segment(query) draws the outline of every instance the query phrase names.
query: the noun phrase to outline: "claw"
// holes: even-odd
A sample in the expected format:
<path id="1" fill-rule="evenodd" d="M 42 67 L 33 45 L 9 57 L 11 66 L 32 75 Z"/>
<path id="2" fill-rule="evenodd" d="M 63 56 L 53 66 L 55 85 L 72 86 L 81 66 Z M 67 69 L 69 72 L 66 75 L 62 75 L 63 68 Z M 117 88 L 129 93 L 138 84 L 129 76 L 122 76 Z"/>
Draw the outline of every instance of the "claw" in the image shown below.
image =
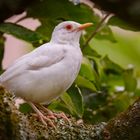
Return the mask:
<path id="1" fill-rule="evenodd" d="M 43 110 L 47 112 L 48 113 L 48 117 L 53 119 L 62 118 L 69 123 L 70 126 L 71 124 L 71 123 L 69 119 L 68 118 L 65 113 L 61 112 L 62 113 L 54 113 L 50 110 L 43 106 L 41 106 Z"/>
<path id="2" fill-rule="evenodd" d="M 71 125 L 71 123 L 69 119 L 68 118 L 65 113 L 62 112 L 58 114 L 56 113 L 54 113 L 54 116 L 58 118 L 62 118 L 67 122 L 68 122 L 69 125 Z"/>
<path id="3" fill-rule="evenodd" d="M 38 109 L 33 103 L 29 102 L 28 102 L 30 105 L 34 110 L 37 114 L 42 123 L 46 126 L 48 126 L 46 122 L 46 120 L 49 124 L 51 126 L 56 130 L 57 130 L 56 126 L 54 124 L 51 119 L 45 116 L 45 114 L 44 116 L 42 112 L 38 110 Z"/>
<path id="4" fill-rule="evenodd" d="M 46 121 L 47 122 L 48 122 L 50 126 L 52 126 L 56 131 L 57 129 L 52 120 L 51 119 L 57 120 L 57 118 L 62 118 L 69 123 L 70 127 L 71 125 L 71 123 L 67 116 L 66 117 L 65 113 L 61 112 L 63 113 L 54 113 L 50 110 L 46 108 L 42 105 L 37 104 L 38 107 L 38 108 L 36 107 L 35 104 L 31 103 L 33 102 L 28 102 L 33 109 L 37 114 L 37 115 L 41 121 L 46 127 L 47 125 Z M 38 109 L 40 107 L 40 109 L 43 109 L 41 111 Z M 47 111 L 47 117 L 45 114 Z"/>

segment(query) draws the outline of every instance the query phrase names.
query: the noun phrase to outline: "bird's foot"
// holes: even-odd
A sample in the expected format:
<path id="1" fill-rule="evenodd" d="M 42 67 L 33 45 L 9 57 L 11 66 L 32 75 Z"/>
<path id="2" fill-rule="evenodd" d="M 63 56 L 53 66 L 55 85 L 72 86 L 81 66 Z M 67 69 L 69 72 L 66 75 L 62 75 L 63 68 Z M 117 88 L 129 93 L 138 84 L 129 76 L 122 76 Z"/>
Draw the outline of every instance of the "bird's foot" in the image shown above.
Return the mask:
<path id="1" fill-rule="evenodd" d="M 70 126 L 71 124 L 71 123 L 69 119 L 66 115 L 66 114 L 62 112 L 60 113 L 55 113 L 43 106 L 42 105 L 42 109 L 46 112 L 47 112 L 47 117 L 51 119 L 55 119 L 56 120 L 61 118 L 65 120 L 65 121 L 69 123 Z"/>
<path id="2" fill-rule="evenodd" d="M 47 126 L 47 123 L 46 122 L 48 122 L 48 124 L 54 128 L 55 130 L 56 128 L 56 127 L 53 122 L 49 117 L 45 116 L 41 113 L 42 114 L 38 115 L 39 118 L 44 125 Z"/>
<path id="3" fill-rule="evenodd" d="M 39 118 L 43 125 L 45 125 L 47 128 L 48 124 L 54 128 L 56 131 L 57 129 L 55 125 L 51 119 L 50 117 L 44 115 L 33 103 L 29 102 L 30 105 L 37 114 L 34 116 L 37 116 Z M 53 119 L 54 119 L 54 118 L 53 117 Z"/>
<path id="4" fill-rule="evenodd" d="M 54 128 L 56 131 L 57 129 L 55 125 L 53 120 L 57 121 L 56 120 L 61 118 L 65 120 L 67 123 L 68 121 L 68 123 L 71 127 L 71 123 L 67 116 L 66 117 L 65 113 L 61 112 L 62 113 L 55 113 L 48 109 L 42 105 L 37 104 L 35 105 L 34 103 L 30 102 L 28 102 L 33 109 L 37 114 L 34 116 L 36 116 L 41 120 L 42 124 L 45 124 L 43 125 L 48 126 L 48 124 Z"/>
<path id="5" fill-rule="evenodd" d="M 57 118 L 61 118 L 65 120 L 65 121 L 69 123 L 70 126 L 71 124 L 71 123 L 69 119 L 66 115 L 66 114 L 62 112 L 60 113 L 54 113 L 54 116 Z"/>

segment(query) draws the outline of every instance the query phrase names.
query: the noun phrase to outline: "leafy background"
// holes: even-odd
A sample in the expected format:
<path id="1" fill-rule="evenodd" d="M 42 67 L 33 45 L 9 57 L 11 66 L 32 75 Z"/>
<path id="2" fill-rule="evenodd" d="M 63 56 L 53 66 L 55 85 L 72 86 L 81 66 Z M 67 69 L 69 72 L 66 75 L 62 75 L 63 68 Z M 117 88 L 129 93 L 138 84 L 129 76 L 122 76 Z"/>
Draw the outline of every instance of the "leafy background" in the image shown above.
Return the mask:
<path id="1" fill-rule="evenodd" d="M 80 3 L 76 5 L 71 2 L 67 0 L 44 0 L 30 6 L 26 10 L 27 15 L 23 18 L 33 18 L 37 19 L 41 22 L 41 26 L 36 29 L 36 31 L 33 31 L 22 26 L 17 23 L 11 23 L 5 22 L 0 24 L 0 59 L 2 62 L 4 51 L 4 45 L 5 39 L 3 36 L 4 33 L 10 34 L 20 39 L 28 42 L 32 44 L 34 48 L 50 40 L 52 31 L 54 27 L 61 21 L 70 20 L 76 21 L 80 23 L 93 22 L 94 26 L 87 29 L 85 34 L 81 38 L 80 42 L 83 55 L 83 60 L 79 74 L 77 78 L 73 84 L 67 92 L 63 94 L 60 98 L 52 102 L 49 106 L 50 109 L 58 111 L 63 111 L 77 118 L 83 118 L 87 122 L 91 123 L 95 123 L 108 120 L 113 117 L 118 113 L 126 109 L 136 98 L 140 96 L 140 88 L 139 84 L 140 72 L 140 65 L 139 61 L 140 57 L 140 51 L 139 47 L 140 41 L 140 33 L 135 29 L 129 26 L 125 23 L 113 15 L 109 20 L 105 22 L 100 25 L 100 30 L 97 31 L 94 37 L 88 43 L 87 41 L 91 34 L 95 32 L 100 22 L 103 18 L 104 14 L 99 14 L 92 8 L 84 4 Z M 28 110 L 26 106 L 22 106 L 21 111 L 25 113 Z M 1 72 L 2 70 L 2 64 L 1 66 Z"/>

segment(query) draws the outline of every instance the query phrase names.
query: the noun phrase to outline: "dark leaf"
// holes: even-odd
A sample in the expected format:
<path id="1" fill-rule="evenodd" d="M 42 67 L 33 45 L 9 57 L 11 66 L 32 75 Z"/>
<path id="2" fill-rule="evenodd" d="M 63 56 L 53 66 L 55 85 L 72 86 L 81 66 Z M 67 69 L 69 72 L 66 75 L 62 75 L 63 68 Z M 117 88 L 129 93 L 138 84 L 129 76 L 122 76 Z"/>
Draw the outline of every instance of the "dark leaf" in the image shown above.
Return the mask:
<path id="1" fill-rule="evenodd" d="M 108 40 L 114 43 L 116 42 L 116 40 L 114 36 L 110 27 L 106 25 L 104 25 L 104 27 L 95 35 L 95 39 L 96 38 L 100 40 Z"/>
<path id="2" fill-rule="evenodd" d="M 74 5 L 74 4 L 66 0 L 46 0 L 42 1 L 40 1 L 40 3 L 35 4 L 28 8 L 27 11 L 27 16 L 36 18 L 40 19 L 44 19 L 43 18 L 48 20 L 48 19 L 52 20 L 52 19 L 58 23 L 60 19 L 61 20 L 72 20 L 77 21 L 81 23 L 90 22 L 88 21 L 92 22 L 93 20 L 93 22 L 98 20 L 98 16 L 96 15 L 93 16 L 93 12 L 91 8 L 86 5 L 82 4 L 78 5 Z M 80 17 L 85 17 L 83 18 L 78 18 Z"/>
<path id="3" fill-rule="evenodd" d="M 109 25 L 118 26 L 119 27 L 127 30 L 138 31 L 140 31 L 136 29 L 138 28 L 133 28 L 132 26 L 118 18 L 119 17 L 113 16 L 109 19 L 108 24 Z"/>
<path id="4" fill-rule="evenodd" d="M 123 68 L 121 67 L 120 66 L 109 59 L 108 56 L 105 56 L 102 60 L 101 58 L 101 63 L 105 72 L 107 75 L 110 74 L 121 75 L 123 71 Z"/>
<path id="5" fill-rule="evenodd" d="M 7 33 L 12 35 L 18 38 L 26 41 L 29 42 L 33 43 L 34 42 L 39 42 L 41 40 L 45 39 L 44 37 L 36 32 L 30 30 L 20 25 L 15 24 L 11 23 L 3 23 L 1 24 L 0 25 L 0 32 Z"/>
<path id="6" fill-rule="evenodd" d="M 20 112 L 24 113 L 28 113 L 32 111 L 32 107 L 28 104 L 26 103 L 22 103 L 24 104 L 20 104 L 19 111 L 20 109 Z"/>
<path id="7" fill-rule="evenodd" d="M 82 94 L 81 96 L 81 92 L 79 88 L 73 85 L 73 86 L 70 87 L 68 91 L 67 91 L 69 96 L 70 96 L 73 103 L 75 107 L 76 113 L 76 114 L 78 117 L 82 117 L 84 112 L 83 99 Z"/>
<path id="8" fill-rule="evenodd" d="M 0 73 L 1 73 L 3 69 L 2 66 L 2 62 L 4 54 L 4 45 L 5 37 L 4 39 L 3 34 L 0 34 Z"/>
<path id="9" fill-rule="evenodd" d="M 69 93 L 64 93 L 61 97 L 62 101 L 66 104 L 67 108 L 69 109 L 72 114 L 80 118 L 82 117 L 84 111 L 83 104 L 83 99 L 79 89 L 77 87 L 73 86 L 67 91 Z"/>
<path id="10" fill-rule="evenodd" d="M 100 58 L 102 56 L 96 52 L 95 49 L 94 50 L 91 46 L 87 45 L 89 46 L 85 46 L 83 50 L 83 54 L 90 59 L 94 59 L 95 57 Z"/>
<path id="11" fill-rule="evenodd" d="M 49 38 L 51 37 L 51 34 L 54 27 L 59 23 L 63 21 L 68 20 L 76 21 L 80 23 L 91 22 L 97 23 L 97 22 L 99 19 L 100 18 L 96 15 L 94 15 L 93 10 L 88 6 L 83 4 L 77 5 L 75 5 L 67 0 L 45 0 L 39 2 L 41 3 L 35 4 L 27 9 L 27 17 L 33 17 L 39 19 L 42 25 L 36 30 Z M 79 18 L 80 17 L 82 18 Z"/>
<path id="12" fill-rule="evenodd" d="M 85 57 L 83 57 L 83 62 L 82 60 L 81 68 L 79 74 L 84 77 L 91 81 L 94 81 L 93 68 L 89 60 Z"/>
<path id="13" fill-rule="evenodd" d="M 135 96 L 136 96 L 140 97 L 140 88 L 137 88 L 135 91 Z"/>
<path id="14" fill-rule="evenodd" d="M 134 76 L 134 69 L 132 68 L 128 68 L 130 69 L 126 69 L 123 74 L 124 82 L 125 86 L 125 90 L 129 92 L 134 92 L 137 86 L 137 81 L 135 77 Z"/>
<path id="15" fill-rule="evenodd" d="M 124 93 L 122 93 L 118 95 L 113 102 L 113 106 L 115 107 L 118 112 L 120 112 L 126 109 L 127 109 L 130 104 L 130 96 L 129 96 Z"/>
<path id="16" fill-rule="evenodd" d="M 93 110 L 97 109 L 101 106 L 106 104 L 107 96 L 108 95 L 104 92 L 100 93 L 92 93 L 84 94 L 85 107 L 88 108 L 92 109 Z"/>
<path id="17" fill-rule="evenodd" d="M 78 76 L 75 81 L 75 82 L 79 87 L 83 87 L 91 90 L 92 91 L 97 91 L 97 90 L 94 84 L 87 79 L 79 75 Z"/>
<path id="18" fill-rule="evenodd" d="M 52 102 L 48 107 L 48 109 L 58 111 L 62 111 L 69 114 L 72 114 L 68 107 L 67 107 L 65 103 L 64 103 L 60 100 L 56 100 Z"/>

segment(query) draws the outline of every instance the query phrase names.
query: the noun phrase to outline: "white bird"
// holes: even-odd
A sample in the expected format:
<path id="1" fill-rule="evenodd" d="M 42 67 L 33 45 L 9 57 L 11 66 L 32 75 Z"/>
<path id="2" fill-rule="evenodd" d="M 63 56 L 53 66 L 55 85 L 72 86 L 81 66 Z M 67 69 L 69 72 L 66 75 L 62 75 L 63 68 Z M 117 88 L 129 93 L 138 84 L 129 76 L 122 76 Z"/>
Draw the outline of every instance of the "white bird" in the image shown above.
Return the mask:
<path id="1" fill-rule="evenodd" d="M 79 24 L 79 23 L 72 21 L 65 21 L 56 26 L 52 34 L 50 42 L 43 45 L 29 53 L 16 60 L 0 77 L 0 83 L 8 90 L 13 93 L 18 97 L 20 97 L 27 101 L 33 108 L 37 113 L 44 124 L 47 119 L 37 108 L 34 104 L 49 104 L 53 100 L 57 98 L 69 88 L 76 78 L 79 71 L 82 59 L 82 53 L 79 44 L 79 40 L 83 29 L 92 25 L 92 23 Z"/>

